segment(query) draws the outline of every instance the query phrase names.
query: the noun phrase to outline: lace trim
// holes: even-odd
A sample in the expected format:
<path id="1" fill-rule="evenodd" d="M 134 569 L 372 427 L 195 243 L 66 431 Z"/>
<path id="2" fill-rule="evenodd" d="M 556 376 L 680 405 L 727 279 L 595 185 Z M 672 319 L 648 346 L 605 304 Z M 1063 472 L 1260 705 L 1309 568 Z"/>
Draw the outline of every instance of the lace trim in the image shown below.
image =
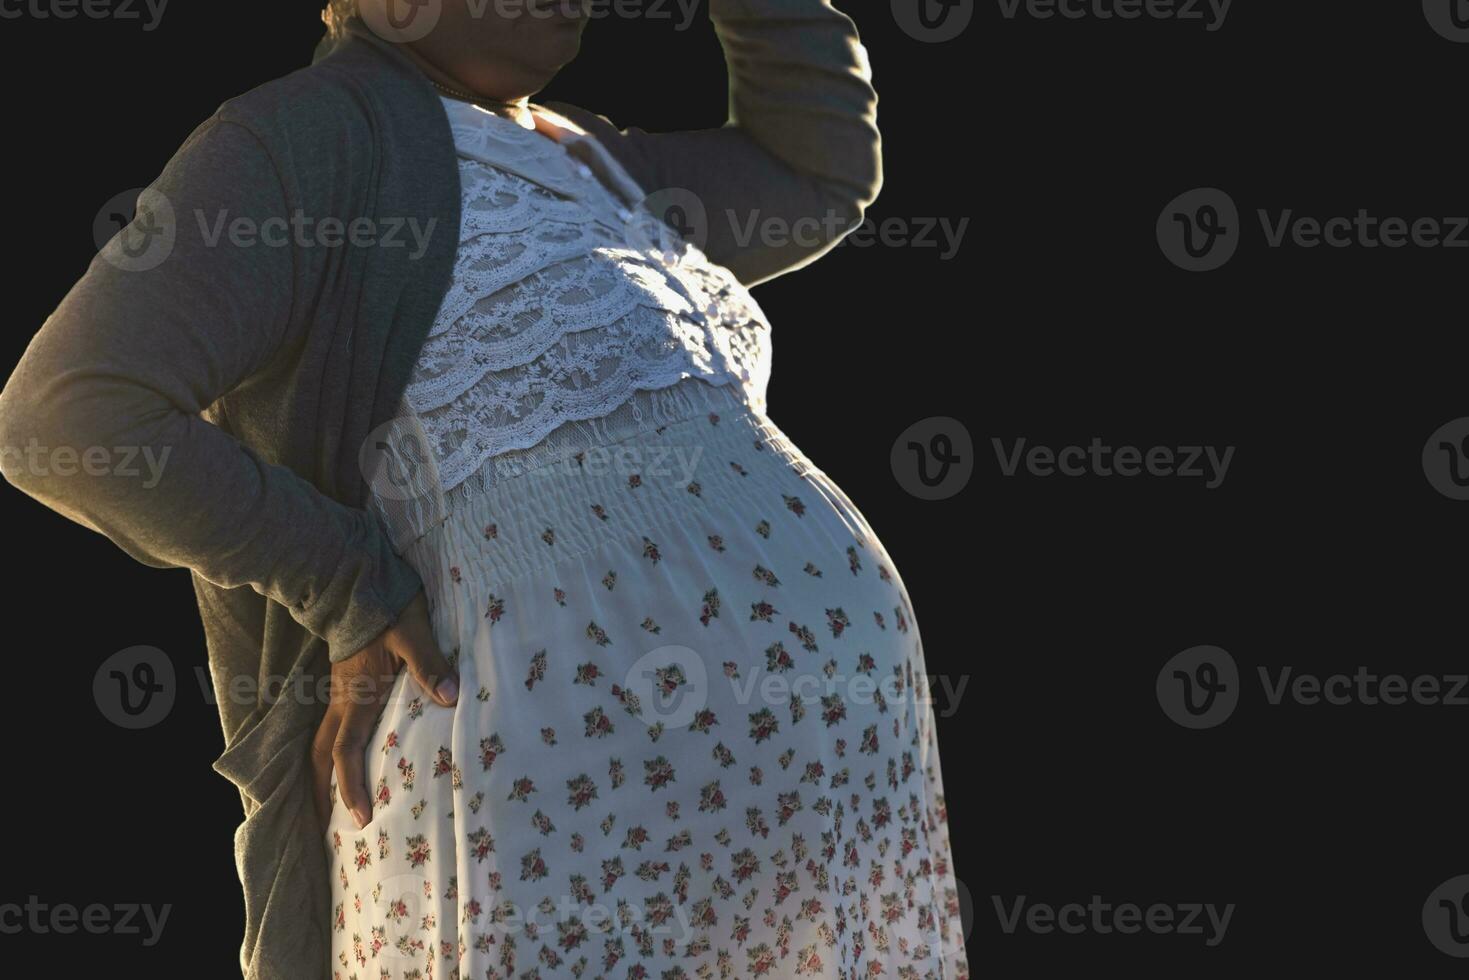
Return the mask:
<path id="1" fill-rule="evenodd" d="M 769 326 L 744 286 L 644 209 L 624 206 L 587 166 L 575 162 L 562 145 L 492 114 L 456 103 L 449 111 L 459 151 L 463 218 L 453 279 L 406 390 L 395 444 L 404 450 L 393 468 L 411 474 L 402 487 L 373 485 L 374 496 L 405 525 L 399 532 L 417 538 L 463 495 L 478 492 L 538 456 L 588 448 L 614 430 L 623 433 L 737 405 L 762 409 L 769 375 Z"/>

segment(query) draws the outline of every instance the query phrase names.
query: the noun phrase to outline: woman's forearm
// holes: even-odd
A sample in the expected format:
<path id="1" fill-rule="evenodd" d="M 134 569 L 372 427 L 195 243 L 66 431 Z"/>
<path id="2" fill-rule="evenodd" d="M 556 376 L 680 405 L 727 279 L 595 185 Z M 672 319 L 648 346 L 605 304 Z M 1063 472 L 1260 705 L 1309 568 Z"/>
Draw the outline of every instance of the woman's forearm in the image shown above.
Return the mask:
<path id="1" fill-rule="evenodd" d="M 726 54 L 730 80 L 730 124 L 796 173 L 819 180 L 860 209 L 875 200 L 881 184 L 880 138 L 876 124 L 877 95 L 873 87 L 867 53 L 849 16 L 833 8 L 828 0 L 712 0 L 711 15 Z"/>
<path id="2" fill-rule="evenodd" d="M 866 53 L 851 20 L 825 0 L 711 0 L 711 17 L 724 50 L 730 78 L 730 120 L 722 129 L 653 134 L 634 128 L 621 131 L 603 118 L 569 106 L 554 106 L 589 128 L 651 194 L 675 187 L 696 195 L 707 216 L 707 254 L 750 285 L 812 261 L 859 223 L 867 206 L 876 198 L 882 183 L 881 142 L 876 123 L 876 96 Z"/>

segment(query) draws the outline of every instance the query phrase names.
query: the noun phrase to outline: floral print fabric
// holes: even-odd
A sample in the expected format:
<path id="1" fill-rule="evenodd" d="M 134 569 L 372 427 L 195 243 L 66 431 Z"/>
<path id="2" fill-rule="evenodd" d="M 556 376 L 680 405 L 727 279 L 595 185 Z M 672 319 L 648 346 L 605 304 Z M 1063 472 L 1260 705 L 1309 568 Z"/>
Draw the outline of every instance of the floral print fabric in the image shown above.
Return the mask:
<path id="1" fill-rule="evenodd" d="M 917 622 L 897 571 L 859 512 L 763 415 L 738 410 L 641 431 L 505 481 L 452 514 L 404 554 L 425 575 L 437 638 L 461 671 L 460 703 L 440 709 L 401 675 L 367 756 L 374 819 L 360 831 L 337 800 L 330 830 L 335 976 L 344 980 L 624 978 L 892 977 L 937 980 L 967 976 L 934 728 Z"/>

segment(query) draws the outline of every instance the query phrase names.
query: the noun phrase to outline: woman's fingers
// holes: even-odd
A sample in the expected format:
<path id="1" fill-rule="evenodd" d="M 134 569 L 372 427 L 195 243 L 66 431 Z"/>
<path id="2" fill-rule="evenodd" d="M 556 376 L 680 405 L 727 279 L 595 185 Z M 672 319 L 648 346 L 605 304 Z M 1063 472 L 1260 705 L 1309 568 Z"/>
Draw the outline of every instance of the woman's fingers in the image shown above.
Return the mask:
<path id="1" fill-rule="evenodd" d="M 314 788 L 313 800 L 324 834 L 329 825 L 331 808 L 331 779 L 333 768 L 333 748 L 337 731 L 341 721 L 340 706 L 333 704 L 328 709 L 314 736 L 311 753 Z"/>
<path id="2" fill-rule="evenodd" d="M 425 595 L 421 592 L 400 616 L 398 621 L 387 635 L 388 649 L 405 664 L 409 672 L 424 691 L 442 706 L 451 707 L 457 703 L 458 689 L 458 676 L 440 650 L 433 633 Z"/>
<path id="3" fill-rule="evenodd" d="M 363 670 L 352 675 L 347 690 L 343 694 L 340 725 L 333 740 L 332 757 L 336 772 L 338 793 L 360 829 L 371 821 L 372 805 L 366 777 L 366 750 L 382 707 L 391 692 L 396 664 L 387 671 Z M 380 662 L 386 658 L 372 657 L 363 651 L 364 660 Z"/>
<path id="4" fill-rule="evenodd" d="M 434 640 L 425 596 L 421 591 L 393 625 L 355 655 L 332 665 L 331 703 L 313 741 L 312 760 L 317 802 L 324 826 L 328 826 L 331 806 L 330 781 L 334 769 L 338 793 L 360 830 L 371 820 L 373 807 L 366 774 L 366 752 L 382 709 L 392 692 L 397 672 L 405 664 L 417 683 L 438 703 L 449 708 L 457 702 L 458 678 Z"/>

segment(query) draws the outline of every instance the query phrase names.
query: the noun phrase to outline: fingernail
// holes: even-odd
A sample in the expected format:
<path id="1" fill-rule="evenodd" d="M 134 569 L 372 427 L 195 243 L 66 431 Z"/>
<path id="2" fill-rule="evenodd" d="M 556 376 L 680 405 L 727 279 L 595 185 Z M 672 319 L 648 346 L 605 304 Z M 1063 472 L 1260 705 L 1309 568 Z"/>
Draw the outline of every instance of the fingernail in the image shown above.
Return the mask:
<path id="1" fill-rule="evenodd" d="M 364 828 L 369 821 L 370 817 L 363 808 L 359 806 L 352 810 L 353 817 L 359 830 Z"/>
<path id="2" fill-rule="evenodd" d="M 457 679 L 451 675 L 441 680 L 435 689 L 436 695 L 444 702 L 448 704 L 455 704 L 457 700 L 458 686 Z"/>

